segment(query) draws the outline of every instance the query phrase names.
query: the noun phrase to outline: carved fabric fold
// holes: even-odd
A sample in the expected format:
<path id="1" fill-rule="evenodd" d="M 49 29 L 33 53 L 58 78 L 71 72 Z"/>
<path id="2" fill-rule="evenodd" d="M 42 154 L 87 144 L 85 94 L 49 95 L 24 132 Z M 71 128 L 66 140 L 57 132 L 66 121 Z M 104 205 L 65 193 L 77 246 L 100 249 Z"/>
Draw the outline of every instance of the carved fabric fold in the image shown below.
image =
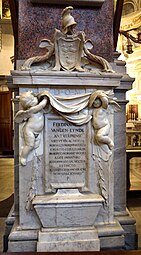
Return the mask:
<path id="1" fill-rule="evenodd" d="M 56 96 L 56 97 L 52 95 L 47 91 L 44 91 L 39 94 L 38 95 L 39 100 L 42 97 L 46 96 L 49 98 L 50 104 L 58 113 L 60 115 L 65 119 L 70 122 L 76 125 L 82 125 L 88 123 L 92 118 L 92 116 L 87 113 L 79 113 L 78 115 L 78 112 L 82 111 L 84 108 L 88 106 L 89 100 L 91 93 L 82 94 L 82 95 L 63 96 Z"/>
<path id="2" fill-rule="evenodd" d="M 44 91 L 40 93 L 39 92 L 38 97 L 39 99 L 44 96 L 47 96 L 49 98 L 51 106 L 55 108 L 58 111 L 62 113 L 76 113 L 82 110 L 86 107 L 88 106 L 89 100 L 91 93 L 88 93 L 80 95 L 75 95 L 64 97 L 66 96 L 56 96 L 56 97 L 52 95 L 47 91 Z M 69 104 L 68 102 L 69 100 Z"/>

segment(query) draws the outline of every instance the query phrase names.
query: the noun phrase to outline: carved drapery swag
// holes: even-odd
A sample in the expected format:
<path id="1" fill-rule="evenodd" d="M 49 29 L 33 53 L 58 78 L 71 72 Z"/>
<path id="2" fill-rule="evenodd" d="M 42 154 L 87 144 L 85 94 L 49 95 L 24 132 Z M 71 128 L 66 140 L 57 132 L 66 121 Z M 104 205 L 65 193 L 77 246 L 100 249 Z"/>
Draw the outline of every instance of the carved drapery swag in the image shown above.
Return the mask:
<path id="1" fill-rule="evenodd" d="M 54 38 L 54 42 L 49 41 L 51 40 L 45 39 L 41 40 L 39 47 L 41 48 L 45 48 L 47 51 L 45 55 L 32 57 L 25 61 L 20 70 L 30 70 L 32 65 L 38 63 L 38 67 L 39 69 L 39 63 L 45 63 L 45 66 L 40 68 L 44 70 L 48 69 L 54 71 L 76 71 L 80 72 L 89 71 L 94 71 L 95 68 L 99 68 L 97 69 L 104 72 L 114 72 L 110 64 L 103 58 L 99 56 L 93 54 L 89 51 L 93 48 L 93 43 L 89 39 L 87 40 L 84 32 L 80 32 L 74 33 L 73 29 L 77 24 L 71 14 L 73 7 L 70 6 L 65 8 L 62 12 L 62 31 L 55 29 Z"/>
<path id="2" fill-rule="evenodd" d="M 38 98 L 40 99 L 44 96 L 47 96 L 49 99 L 50 104 L 58 113 L 60 115 L 65 119 L 75 125 L 81 125 L 85 124 L 91 120 L 92 116 L 83 112 L 80 111 L 84 110 L 87 107 L 89 102 L 89 98 L 91 93 L 84 94 L 80 95 L 68 96 L 67 97 L 63 96 L 56 96 L 56 97 L 52 95 L 47 91 L 45 91 L 38 94 Z M 79 116 L 78 114 L 79 112 Z"/>
<path id="3" fill-rule="evenodd" d="M 23 144 L 25 144 L 21 153 L 21 159 L 21 164 L 26 166 L 26 159 L 30 151 L 39 147 L 40 141 L 40 134 L 43 129 L 44 125 L 43 120 L 43 109 L 46 114 L 49 109 L 53 109 L 61 116 L 69 122 L 70 122 L 74 125 L 83 125 L 87 123 L 92 119 L 92 124 L 94 131 L 94 137 L 93 142 L 95 146 L 94 154 L 107 162 L 111 154 L 113 146 L 113 142 L 109 135 L 111 127 L 109 116 L 114 110 L 119 110 L 120 108 L 118 104 L 113 97 L 113 93 L 97 90 L 92 93 L 88 93 L 84 94 L 68 96 L 54 96 L 47 91 L 42 91 L 36 95 L 29 92 L 23 93 L 20 97 L 21 105 L 23 105 L 23 110 L 18 111 L 15 117 L 15 122 L 19 123 L 23 123 L 22 126 L 23 131 L 22 134 Z M 85 111 L 86 108 L 92 110 L 88 111 Z M 40 118 L 41 121 L 35 121 L 38 119 Z"/>

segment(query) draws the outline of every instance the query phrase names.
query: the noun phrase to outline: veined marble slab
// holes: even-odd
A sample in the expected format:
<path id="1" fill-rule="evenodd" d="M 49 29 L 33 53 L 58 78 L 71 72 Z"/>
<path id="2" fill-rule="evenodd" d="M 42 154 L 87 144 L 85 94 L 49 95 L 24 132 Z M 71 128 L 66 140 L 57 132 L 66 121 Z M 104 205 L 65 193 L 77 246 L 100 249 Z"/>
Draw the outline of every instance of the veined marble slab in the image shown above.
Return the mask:
<path id="1" fill-rule="evenodd" d="M 92 251 L 96 251 L 100 250 L 100 240 L 98 239 L 97 230 L 93 227 L 85 227 L 81 228 L 68 228 L 56 229 L 52 228 L 50 229 L 45 232 L 44 230 L 39 232 L 39 237 L 37 245 L 37 251 L 43 252 L 52 251 Z"/>
<path id="2" fill-rule="evenodd" d="M 62 227 L 90 226 L 94 226 L 94 224 L 95 220 L 104 200 L 100 195 L 96 194 L 87 193 L 83 193 L 83 194 L 78 191 L 78 189 L 59 189 L 57 193 L 55 195 L 37 196 L 34 198 L 33 203 L 34 207 L 41 222 L 44 228 L 51 227 L 57 228 Z"/>
<path id="3" fill-rule="evenodd" d="M 17 86 L 22 86 L 26 84 L 26 86 L 30 84 L 31 86 L 36 84 L 36 86 L 41 87 L 43 86 L 41 85 L 46 85 L 53 86 L 51 85 L 60 86 L 58 85 L 65 86 L 76 86 L 74 87 L 84 86 L 89 87 L 87 86 L 104 87 L 115 87 L 119 86 L 119 81 L 122 77 L 122 75 L 121 74 L 113 73 L 105 73 L 85 72 L 79 73 L 81 72 L 73 72 L 65 71 L 67 72 L 59 71 L 55 71 L 55 73 L 52 71 L 40 71 L 38 70 L 22 71 L 14 70 L 16 71 L 11 71 L 11 72 L 13 79 L 14 86 L 19 85 Z"/>

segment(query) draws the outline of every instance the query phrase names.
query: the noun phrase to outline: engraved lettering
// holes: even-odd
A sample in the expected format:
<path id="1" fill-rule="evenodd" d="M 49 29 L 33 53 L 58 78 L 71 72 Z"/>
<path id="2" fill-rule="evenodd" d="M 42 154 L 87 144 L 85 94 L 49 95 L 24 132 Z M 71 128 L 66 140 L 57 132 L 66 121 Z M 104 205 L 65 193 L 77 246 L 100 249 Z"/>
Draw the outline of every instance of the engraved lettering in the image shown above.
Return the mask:
<path id="1" fill-rule="evenodd" d="M 51 176 L 50 177 L 51 182 L 55 183 L 72 183 L 72 185 L 78 182 L 84 184 L 85 180 L 86 164 L 86 129 L 85 131 L 86 126 L 80 126 L 82 127 L 75 126 L 70 123 L 68 123 L 64 120 L 49 120 L 48 124 L 49 136 L 49 167 Z"/>

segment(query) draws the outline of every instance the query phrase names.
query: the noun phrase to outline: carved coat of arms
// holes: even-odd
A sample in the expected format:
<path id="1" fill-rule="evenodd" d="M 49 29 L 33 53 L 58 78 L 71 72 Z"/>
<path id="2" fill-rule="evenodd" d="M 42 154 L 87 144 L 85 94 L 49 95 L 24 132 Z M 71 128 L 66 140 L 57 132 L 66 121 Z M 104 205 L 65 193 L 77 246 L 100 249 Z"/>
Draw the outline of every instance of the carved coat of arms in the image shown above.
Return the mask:
<path id="1" fill-rule="evenodd" d="M 25 62 L 21 68 L 23 70 L 30 70 L 32 64 L 48 61 L 49 66 L 50 70 L 55 71 L 77 71 L 82 72 L 91 70 L 95 65 L 99 64 L 99 70 L 101 67 L 103 72 L 113 72 L 112 68 L 108 62 L 103 58 L 99 56 L 95 55 L 90 52 L 93 46 L 92 42 L 88 39 L 86 40 L 84 31 L 75 33 L 73 30 L 77 23 L 75 21 L 71 13 L 74 8 L 70 6 L 65 8 L 62 12 L 62 31 L 55 29 L 54 38 L 54 43 L 47 39 L 43 39 L 40 44 L 40 48 L 46 48 L 47 51 L 45 55 L 41 56 L 32 57 L 25 61 Z M 82 63 L 84 58 L 85 58 L 86 63 L 90 65 L 89 69 L 85 68 Z M 53 61 L 55 57 L 55 62 Z"/>
<path id="2" fill-rule="evenodd" d="M 78 70 L 81 68 L 80 65 L 81 60 L 80 56 L 82 55 L 83 43 L 82 37 L 82 33 L 78 33 L 80 34 L 74 36 L 72 35 L 66 35 L 61 32 L 58 30 L 56 30 L 55 40 L 56 38 L 55 47 L 56 54 L 55 65 L 54 70 L 61 70 L 59 69 L 72 71 L 74 70 Z"/>

